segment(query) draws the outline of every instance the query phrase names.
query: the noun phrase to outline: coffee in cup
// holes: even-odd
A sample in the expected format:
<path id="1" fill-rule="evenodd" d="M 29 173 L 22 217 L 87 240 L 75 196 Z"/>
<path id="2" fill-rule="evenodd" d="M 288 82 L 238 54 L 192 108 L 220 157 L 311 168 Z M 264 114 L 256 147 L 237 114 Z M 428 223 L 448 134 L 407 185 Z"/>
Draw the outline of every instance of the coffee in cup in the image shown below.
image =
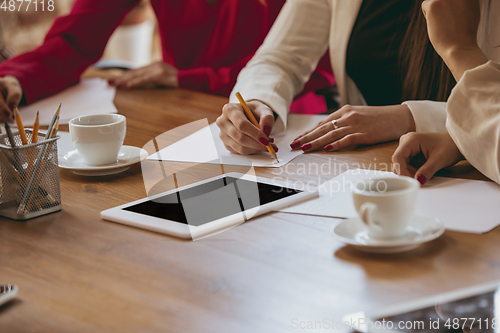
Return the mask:
<path id="1" fill-rule="evenodd" d="M 355 207 L 363 223 L 367 224 L 368 234 L 370 237 L 382 239 L 392 239 L 404 236 L 410 220 L 414 213 L 420 184 L 417 180 L 407 177 L 399 177 L 395 178 L 377 178 L 360 181 L 354 185 L 352 193 Z"/>
<path id="2" fill-rule="evenodd" d="M 69 128 L 71 139 L 82 158 L 84 163 L 90 166 L 100 166 L 115 163 L 124 140 L 126 132 L 126 119 L 123 115 L 113 114 L 97 114 L 78 117 L 71 119 L 69 123 Z"/>

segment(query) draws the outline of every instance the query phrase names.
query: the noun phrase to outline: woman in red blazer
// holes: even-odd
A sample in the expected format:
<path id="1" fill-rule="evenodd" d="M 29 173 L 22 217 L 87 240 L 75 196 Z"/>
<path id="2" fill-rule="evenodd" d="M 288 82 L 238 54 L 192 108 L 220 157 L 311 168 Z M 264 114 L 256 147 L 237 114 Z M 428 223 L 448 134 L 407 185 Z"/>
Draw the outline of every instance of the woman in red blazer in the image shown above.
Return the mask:
<path id="1" fill-rule="evenodd" d="M 228 96 L 239 72 L 262 43 L 278 14 L 285 0 L 150 0 L 157 18 L 162 47 L 163 62 L 141 69 L 145 76 L 158 76 L 159 70 L 164 77 L 161 81 L 150 79 L 136 82 L 137 75 L 127 74 L 109 82 L 122 88 L 136 87 L 152 81 L 165 86 L 178 87 Z M 83 71 L 100 58 L 111 34 L 125 16 L 141 0 L 76 0 L 70 13 L 56 20 L 41 46 L 30 52 L 22 54 L 0 64 L 0 89 L 6 101 L 0 100 L 0 120 L 12 119 L 12 108 L 21 103 L 28 103 L 56 93 L 78 82 Z M 302 105 L 308 105 L 308 113 L 316 113 L 326 110 L 324 99 L 314 94 L 314 90 L 332 85 L 334 81 L 329 64 L 328 57 L 324 57 L 304 91 Z"/>

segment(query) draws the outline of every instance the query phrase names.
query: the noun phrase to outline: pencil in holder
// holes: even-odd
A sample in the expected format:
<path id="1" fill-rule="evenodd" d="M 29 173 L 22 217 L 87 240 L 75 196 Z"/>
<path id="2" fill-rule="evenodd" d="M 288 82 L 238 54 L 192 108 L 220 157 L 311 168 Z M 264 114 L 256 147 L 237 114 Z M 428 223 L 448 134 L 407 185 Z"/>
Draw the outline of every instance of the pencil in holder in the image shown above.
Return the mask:
<path id="1" fill-rule="evenodd" d="M 57 149 L 57 141 L 59 137 L 45 139 L 45 134 L 40 132 L 38 136 L 38 142 L 23 146 L 18 132 L 13 132 L 15 147 L 12 147 L 7 135 L 0 135 L 0 216 L 16 220 L 25 220 L 62 210 L 61 201 Z M 26 129 L 28 142 L 31 142 L 32 130 Z"/>

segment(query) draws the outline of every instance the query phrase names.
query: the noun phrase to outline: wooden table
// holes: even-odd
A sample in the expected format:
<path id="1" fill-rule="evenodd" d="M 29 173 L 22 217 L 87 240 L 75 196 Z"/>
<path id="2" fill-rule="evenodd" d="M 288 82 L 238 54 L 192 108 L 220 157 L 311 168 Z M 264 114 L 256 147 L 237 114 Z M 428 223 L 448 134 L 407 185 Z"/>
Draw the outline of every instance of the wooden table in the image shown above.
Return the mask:
<path id="1" fill-rule="evenodd" d="M 500 232 L 498 228 L 484 236 L 446 231 L 442 237 L 408 253 L 389 255 L 363 254 L 336 241 L 328 234 L 336 219 L 277 213 L 269 214 L 212 237 L 195 242 L 184 241 L 159 234 L 101 220 L 99 212 L 146 196 L 139 163 L 124 173 L 105 177 L 83 177 L 61 170 L 62 212 L 23 222 L 0 219 L 0 283 L 16 283 L 20 289 L 18 298 L 0 308 L 0 332 L 277 332 L 306 331 L 293 329 L 294 323 L 330 319 L 339 320 L 346 314 L 362 310 L 371 310 L 469 285 L 500 279 Z M 127 117 L 128 131 L 125 144 L 141 147 L 154 137 L 172 128 L 203 118 L 214 122 L 226 100 L 222 98 L 183 90 L 135 90 L 118 92 L 115 101 L 118 110 Z M 397 143 L 388 143 L 339 153 L 313 153 L 297 157 L 284 174 L 289 180 L 321 182 L 362 163 L 378 168 L 388 163 Z M 445 175 L 485 179 L 466 163 L 445 172 Z M 285 169 L 258 169 L 258 175 L 274 178 Z M 331 171 L 308 169 L 313 163 L 332 163 Z M 207 167 L 208 173 L 220 173 L 220 167 Z M 341 163 L 345 169 L 333 167 Z"/>

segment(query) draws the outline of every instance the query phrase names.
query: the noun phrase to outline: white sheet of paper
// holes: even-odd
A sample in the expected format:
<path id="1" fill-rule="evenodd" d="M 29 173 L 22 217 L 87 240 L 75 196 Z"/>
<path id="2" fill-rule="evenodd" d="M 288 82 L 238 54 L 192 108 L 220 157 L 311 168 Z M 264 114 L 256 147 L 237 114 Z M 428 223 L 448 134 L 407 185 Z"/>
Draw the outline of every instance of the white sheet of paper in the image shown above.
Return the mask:
<path id="1" fill-rule="evenodd" d="M 156 160 L 199 163 L 206 163 L 247 166 L 252 165 L 255 167 L 279 167 L 284 165 L 297 156 L 303 153 L 301 150 L 296 151 L 292 151 L 289 146 L 292 140 L 307 130 L 311 128 L 326 117 L 325 115 L 308 115 L 290 114 L 288 120 L 288 126 L 287 131 L 276 135 L 272 135 L 279 150 L 277 154 L 280 163 L 276 163 L 272 157 L 268 152 L 262 152 L 254 155 L 244 156 L 233 154 L 227 151 L 219 137 L 219 127 L 214 123 L 162 149 L 157 153 L 150 155 L 147 160 Z"/>
<path id="2" fill-rule="evenodd" d="M 420 190 L 415 214 L 437 217 L 444 223 L 446 229 L 472 233 L 486 233 L 500 224 L 500 186 L 493 182 L 458 179 L 435 177 Z M 357 216 L 353 203 L 350 186 L 358 181 L 372 177 L 399 177 L 392 173 L 358 169 L 348 171 L 320 185 L 320 197 L 282 210 L 284 212 L 308 215 L 324 216 L 342 218 L 349 218 Z"/>
<path id="3" fill-rule="evenodd" d="M 49 125 L 56 110 L 59 104 L 62 103 L 59 123 L 62 124 L 68 123 L 74 117 L 93 114 L 108 113 L 117 113 L 117 110 L 113 103 L 113 100 L 116 92 L 115 88 L 109 86 L 106 80 L 98 78 L 90 78 L 88 79 L 83 79 L 80 83 L 65 90 L 57 94 L 46 98 L 26 106 L 20 107 L 20 111 L 25 127 L 31 127 L 34 121 L 37 111 L 40 111 L 39 117 L 40 125 Z"/>

